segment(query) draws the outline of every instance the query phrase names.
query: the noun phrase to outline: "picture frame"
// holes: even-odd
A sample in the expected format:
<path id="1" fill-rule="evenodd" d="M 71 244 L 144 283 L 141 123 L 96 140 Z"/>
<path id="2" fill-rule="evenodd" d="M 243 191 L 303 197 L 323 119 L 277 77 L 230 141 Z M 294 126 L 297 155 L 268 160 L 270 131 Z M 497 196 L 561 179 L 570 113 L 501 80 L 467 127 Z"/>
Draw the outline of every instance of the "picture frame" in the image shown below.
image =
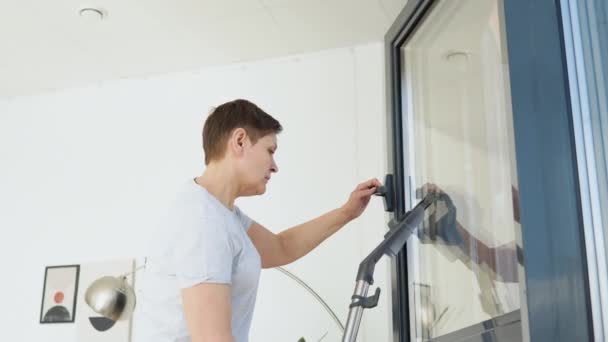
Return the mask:
<path id="1" fill-rule="evenodd" d="M 41 304 L 40 320 L 40 324 L 69 323 L 74 323 L 75 319 L 79 279 L 80 273 L 80 265 L 59 265 L 55 266 L 46 266 L 45 271 Z"/>

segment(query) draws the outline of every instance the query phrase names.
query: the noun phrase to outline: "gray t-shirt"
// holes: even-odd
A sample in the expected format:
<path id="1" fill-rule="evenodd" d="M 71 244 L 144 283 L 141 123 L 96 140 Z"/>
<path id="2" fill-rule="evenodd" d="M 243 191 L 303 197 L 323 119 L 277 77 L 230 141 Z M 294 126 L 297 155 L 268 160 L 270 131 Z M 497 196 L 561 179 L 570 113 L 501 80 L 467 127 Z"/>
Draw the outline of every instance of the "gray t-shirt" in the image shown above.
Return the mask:
<path id="1" fill-rule="evenodd" d="M 217 199 L 191 179 L 183 186 L 166 218 L 153 235 L 141 284 L 141 289 L 137 295 L 138 302 L 134 315 L 134 339 L 138 342 L 191 342 L 184 316 L 180 290 L 202 283 L 213 283 L 230 284 L 232 317 L 231 321 L 232 333 L 237 342 L 247 342 L 255 303 L 261 266 L 261 258 L 246 232 L 253 221 L 236 207 L 231 211 Z"/>

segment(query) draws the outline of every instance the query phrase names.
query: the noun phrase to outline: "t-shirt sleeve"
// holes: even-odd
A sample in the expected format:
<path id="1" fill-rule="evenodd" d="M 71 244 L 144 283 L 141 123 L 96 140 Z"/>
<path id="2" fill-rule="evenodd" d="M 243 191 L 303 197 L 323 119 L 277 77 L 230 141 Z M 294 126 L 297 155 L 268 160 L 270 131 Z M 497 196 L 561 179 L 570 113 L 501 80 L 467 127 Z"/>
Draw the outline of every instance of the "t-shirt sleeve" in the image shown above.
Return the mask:
<path id="1" fill-rule="evenodd" d="M 235 247 L 223 220 L 216 218 L 206 218 L 199 215 L 185 214 L 178 220 L 176 229 L 175 244 L 173 250 L 173 263 L 178 283 L 181 288 L 187 288 L 202 283 L 209 283 L 230 284 L 235 253 Z"/>
<path id="2" fill-rule="evenodd" d="M 235 212 L 244 230 L 246 231 L 249 229 L 253 222 L 253 220 L 249 217 L 237 207 L 235 205 Z"/>

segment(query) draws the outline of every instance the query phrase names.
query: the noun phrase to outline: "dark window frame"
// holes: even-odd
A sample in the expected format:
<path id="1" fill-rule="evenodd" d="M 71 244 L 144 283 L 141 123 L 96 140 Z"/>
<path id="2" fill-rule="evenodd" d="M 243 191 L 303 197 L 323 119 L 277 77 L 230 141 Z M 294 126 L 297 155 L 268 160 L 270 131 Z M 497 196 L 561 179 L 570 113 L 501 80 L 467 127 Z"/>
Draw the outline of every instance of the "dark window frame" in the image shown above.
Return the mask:
<path id="1" fill-rule="evenodd" d="M 505 33 L 508 49 L 510 82 L 520 199 L 520 215 L 522 226 L 523 253 L 526 261 L 525 274 L 528 333 L 531 341 L 589 341 L 593 340 L 592 321 L 580 195 L 573 132 L 573 128 L 561 15 L 559 1 L 534 1 L 504 0 Z M 412 205 L 404 194 L 409 192 L 407 158 L 404 149 L 401 89 L 401 47 L 415 31 L 436 2 L 445 0 L 409 0 L 385 36 L 386 93 L 389 170 L 393 173 L 396 197 L 394 217 L 401 218 Z M 392 263 L 393 333 L 395 342 L 409 342 L 410 335 L 406 247 Z M 469 340 L 500 341 L 491 335 L 478 335 Z"/>

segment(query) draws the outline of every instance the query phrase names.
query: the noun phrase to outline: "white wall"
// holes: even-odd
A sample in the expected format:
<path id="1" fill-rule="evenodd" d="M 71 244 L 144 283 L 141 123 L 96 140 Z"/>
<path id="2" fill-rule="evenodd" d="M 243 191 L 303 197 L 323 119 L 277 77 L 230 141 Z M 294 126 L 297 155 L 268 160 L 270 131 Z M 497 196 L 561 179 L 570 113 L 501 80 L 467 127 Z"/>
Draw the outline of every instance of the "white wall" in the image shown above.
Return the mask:
<path id="1" fill-rule="evenodd" d="M 203 168 L 200 133 L 203 121 L 210 107 L 238 97 L 251 99 L 282 122 L 285 130 L 279 137 L 278 163 L 280 171 L 273 179 L 265 196 L 241 200 L 238 204 L 252 217 L 274 231 L 279 231 L 341 205 L 358 182 L 371 177 L 382 179 L 385 173 L 386 158 L 384 90 L 384 66 L 382 44 L 370 45 L 143 79 L 117 81 L 29 97 L 0 100 L 0 223 L 4 236 L 0 241 L 3 303 L 4 309 L 0 311 L 0 341 L 76 341 L 74 324 L 38 324 L 44 266 L 143 256 L 144 238 L 180 182 L 201 172 Z M 381 199 L 374 199 L 365 214 L 304 258 L 288 267 L 322 295 L 345 323 L 358 262 L 383 238 L 385 219 Z M 328 329 L 330 334 L 323 341 L 337 340 L 339 335 L 326 315 L 305 291 L 276 271 L 263 271 L 251 341 L 294 340 L 303 335 L 311 342 Z M 382 262 L 376 269 L 376 283 L 383 291 L 379 307 L 365 312 L 359 341 L 389 341 L 391 328 L 388 263 Z"/>

